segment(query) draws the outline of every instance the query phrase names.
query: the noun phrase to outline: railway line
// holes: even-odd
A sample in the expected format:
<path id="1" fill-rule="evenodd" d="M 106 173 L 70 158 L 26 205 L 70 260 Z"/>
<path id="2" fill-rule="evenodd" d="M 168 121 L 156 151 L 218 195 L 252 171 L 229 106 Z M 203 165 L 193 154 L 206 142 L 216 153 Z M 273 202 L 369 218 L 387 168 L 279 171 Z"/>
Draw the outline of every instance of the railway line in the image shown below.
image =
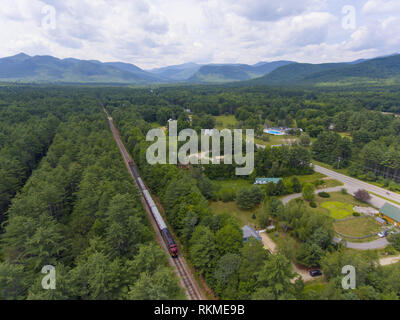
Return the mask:
<path id="1" fill-rule="evenodd" d="M 169 261 L 171 265 L 175 268 L 177 274 L 180 279 L 181 287 L 185 289 L 187 298 L 191 300 L 203 300 L 205 299 L 194 278 L 186 264 L 185 260 L 181 255 L 177 254 L 174 256 L 175 252 L 171 252 L 171 248 L 169 243 L 170 239 L 165 237 L 160 229 L 160 222 L 156 220 L 152 210 L 152 206 L 155 205 L 150 195 L 147 190 L 148 195 L 146 196 L 142 191 L 142 202 L 146 210 L 147 214 L 156 233 L 158 239 L 162 246 L 163 250 L 167 252 L 170 256 Z M 113 120 L 105 109 L 106 108 L 102 108 L 107 116 L 112 134 L 117 144 L 126 166 L 131 176 L 139 190 L 142 190 L 140 186 L 144 186 L 144 183 L 139 176 L 135 166 L 120 137 L 119 131 L 115 126 Z M 148 202 L 151 201 L 153 205 Z"/>

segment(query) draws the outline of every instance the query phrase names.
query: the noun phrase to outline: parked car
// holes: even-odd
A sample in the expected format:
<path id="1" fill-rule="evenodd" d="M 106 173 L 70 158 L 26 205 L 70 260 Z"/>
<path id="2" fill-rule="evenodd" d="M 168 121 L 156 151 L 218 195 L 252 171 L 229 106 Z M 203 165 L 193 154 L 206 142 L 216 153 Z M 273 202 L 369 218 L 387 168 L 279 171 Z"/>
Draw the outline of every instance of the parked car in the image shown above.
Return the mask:
<path id="1" fill-rule="evenodd" d="M 310 272 L 309 272 L 311 277 L 315 277 L 320 276 L 322 275 L 322 271 L 318 270 L 310 270 Z"/>
<path id="2" fill-rule="evenodd" d="M 379 231 L 378 236 L 381 238 L 385 237 L 390 233 L 386 230 L 385 230 L 380 232 Z"/>

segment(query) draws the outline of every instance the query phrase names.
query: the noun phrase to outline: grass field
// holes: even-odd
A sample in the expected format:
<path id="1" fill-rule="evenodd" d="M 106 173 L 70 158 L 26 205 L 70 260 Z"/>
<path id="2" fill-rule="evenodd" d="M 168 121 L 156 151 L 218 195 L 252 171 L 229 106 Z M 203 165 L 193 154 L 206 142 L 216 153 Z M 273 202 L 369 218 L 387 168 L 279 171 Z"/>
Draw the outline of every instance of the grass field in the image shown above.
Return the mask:
<path id="1" fill-rule="evenodd" d="M 261 208 L 257 208 L 252 210 L 243 210 L 238 207 L 237 206 L 235 201 L 227 202 L 219 201 L 217 202 L 211 201 L 210 206 L 214 213 L 219 214 L 226 212 L 234 216 L 239 222 L 241 226 L 250 225 L 255 228 L 257 221 L 252 218 L 253 214 L 258 212 Z M 231 179 L 229 180 L 215 180 L 213 181 L 221 190 L 228 189 L 232 190 L 235 194 L 240 189 L 244 187 L 249 187 L 253 185 L 253 181 L 241 179 Z"/>
<path id="2" fill-rule="evenodd" d="M 338 133 L 342 138 L 346 137 L 350 139 L 352 139 L 351 133 L 349 132 L 340 132 Z"/>
<path id="3" fill-rule="evenodd" d="M 234 115 L 230 115 L 226 116 L 224 115 L 220 115 L 222 116 L 214 116 L 214 117 L 216 121 L 216 129 L 222 130 L 221 129 L 234 127 L 238 122 L 235 117 Z"/>
<path id="4" fill-rule="evenodd" d="M 336 221 L 334 224 L 335 231 L 336 231 L 349 236 L 360 237 L 368 235 L 379 232 L 381 229 L 380 225 L 371 217 L 359 217 L 359 218 L 348 220 L 340 221 Z"/>
<path id="5" fill-rule="evenodd" d="M 345 214 L 345 216 L 353 213 L 353 206 L 360 206 L 364 207 L 369 206 L 357 200 L 351 195 L 347 194 L 343 194 L 340 192 L 333 192 L 328 194 L 330 194 L 330 198 L 323 198 L 315 194 L 315 198 L 314 202 L 317 204 L 317 208 L 312 208 L 312 210 L 322 212 L 330 216 L 335 219 L 341 219 Z M 340 212 L 340 210 L 345 210 L 349 212 L 349 214 L 344 212 Z M 336 209 L 333 203 L 337 203 Z M 323 204 L 327 202 L 332 204 Z"/>
<path id="6" fill-rule="evenodd" d="M 332 179 L 326 179 L 327 177 L 321 173 L 315 172 L 314 174 L 308 175 L 296 176 L 299 180 L 301 184 L 309 183 L 313 183 L 318 180 L 322 180 L 323 184 L 319 185 L 317 189 L 333 188 L 332 187 L 342 186 L 343 184 L 342 182 Z M 283 179 L 285 183 L 291 180 L 294 177 L 288 177 Z"/>
<path id="7" fill-rule="evenodd" d="M 268 146 L 276 145 L 289 144 L 298 141 L 298 137 L 296 136 L 284 135 L 286 136 L 280 136 L 268 135 L 269 139 L 269 141 L 265 141 L 259 138 L 256 138 L 254 139 L 256 144 Z"/>
<path id="8" fill-rule="evenodd" d="M 222 189 L 226 188 L 230 188 L 231 189 L 235 192 L 244 187 L 249 187 L 253 185 L 254 181 L 241 179 L 231 179 L 229 180 L 213 180 L 214 183 Z"/>
<path id="9" fill-rule="evenodd" d="M 210 202 L 210 207 L 214 213 L 219 214 L 227 213 L 231 215 L 236 218 L 241 226 L 248 225 L 252 226 L 253 228 L 257 228 L 257 219 L 253 219 L 252 217 L 254 213 L 257 215 L 262 208 L 258 207 L 252 210 L 243 210 L 237 207 L 236 202 L 232 201 L 233 202 L 225 202 L 219 201 L 217 202 Z"/>
<path id="10" fill-rule="evenodd" d="M 327 209 L 329 212 L 330 216 L 336 220 L 338 219 L 342 219 L 353 214 L 353 206 L 350 204 L 345 203 L 337 201 L 326 201 L 321 204 L 321 207 Z"/>

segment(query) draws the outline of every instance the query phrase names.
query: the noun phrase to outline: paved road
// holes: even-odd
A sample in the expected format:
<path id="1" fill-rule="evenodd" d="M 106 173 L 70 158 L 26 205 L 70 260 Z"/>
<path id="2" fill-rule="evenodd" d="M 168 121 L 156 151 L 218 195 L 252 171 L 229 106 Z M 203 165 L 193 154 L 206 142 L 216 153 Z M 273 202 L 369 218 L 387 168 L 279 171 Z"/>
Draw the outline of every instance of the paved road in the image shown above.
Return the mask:
<path id="1" fill-rule="evenodd" d="M 353 192 L 357 191 L 359 189 L 364 189 L 367 191 L 372 192 L 377 195 L 381 197 L 387 198 L 400 203 L 400 194 L 392 192 L 374 185 L 365 182 L 336 172 L 314 164 L 314 170 L 344 183 L 346 188 Z M 397 204 L 392 203 L 395 205 Z M 400 207 L 399 205 L 396 206 Z"/>

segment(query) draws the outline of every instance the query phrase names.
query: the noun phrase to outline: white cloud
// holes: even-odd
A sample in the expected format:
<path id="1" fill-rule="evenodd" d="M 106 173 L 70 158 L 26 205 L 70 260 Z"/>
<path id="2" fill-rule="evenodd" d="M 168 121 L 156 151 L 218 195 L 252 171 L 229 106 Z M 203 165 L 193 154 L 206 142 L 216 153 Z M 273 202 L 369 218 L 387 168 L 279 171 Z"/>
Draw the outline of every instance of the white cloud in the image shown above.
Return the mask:
<path id="1" fill-rule="evenodd" d="M 400 9 L 400 2 L 397 0 L 368 0 L 365 4 L 362 9 L 363 14 L 378 14 L 376 13 L 392 14 L 396 12 L 399 13 Z"/>
<path id="2" fill-rule="evenodd" d="M 320 0 L 283 0 L 279 1 L 263 0 L 154 0 L 150 1 L 142 0 L 3 0 L 0 10 L 0 29 L 8 31 L 0 33 L 0 56 L 12 55 L 22 51 L 31 54 L 50 54 L 61 58 L 70 57 L 108 61 L 123 61 L 133 63 L 145 68 L 188 62 L 213 63 L 231 62 L 252 63 L 262 60 L 289 59 L 311 62 L 343 61 L 398 51 L 400 29 L 400 1 L 361 0 L 358 29 L 350 32 L 341 28 L 341 4 Z M 41 24 L 43 17 L 41 10 L 47 4 L 56 8 L 56 30 L 44 29 Z"/>

